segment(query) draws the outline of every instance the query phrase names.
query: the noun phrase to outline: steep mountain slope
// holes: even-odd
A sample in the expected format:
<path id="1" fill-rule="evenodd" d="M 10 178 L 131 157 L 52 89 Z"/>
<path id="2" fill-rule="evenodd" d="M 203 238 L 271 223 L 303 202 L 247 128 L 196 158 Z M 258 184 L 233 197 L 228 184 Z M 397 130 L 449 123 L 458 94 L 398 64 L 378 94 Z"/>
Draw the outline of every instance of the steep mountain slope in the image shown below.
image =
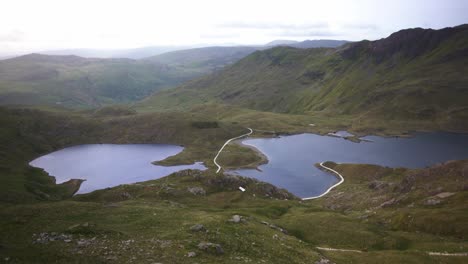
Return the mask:
<path id="1" fill-rule="evenodd" d="M 298 49 L 287 47 L 279 47 L 268 50 L 256 52 L 224 70 L 207 77 L 188 83 L 176 89 L 158 93 L 142 102 L 141 107 L 150 106 L 161 109 L 168 108 L 186 108 L 196 104 L 211 102 L 230 104 L 259 110 L 292 113 L 323 113 L 389 120 L 416 121 L 421 120 L 432 121 L 448 126 L 452 129 L 468 129 L 466 122 L 468 113 L 468 25 L 462 25 L 457 27 L 438 30 L 422 29 L 411 29 L 399 31 L 384 39 L 351 43 L 336 49 Z"/>
<path id="2" fill-rule="evenodd" d="M 73 56 L 54 56 L 35 54 L 31 54 L 16 58 L 0 61 L 0 104 L 62 105 L 69 107 L 83 107 L 98 106 L 103 104 L 136 101 L 159 89 L 174 86 L 200 75 L 200 73 L 193 71 L 185 71 L 157 63 L 153 63 L 124 59 L 90 59 Z"/>

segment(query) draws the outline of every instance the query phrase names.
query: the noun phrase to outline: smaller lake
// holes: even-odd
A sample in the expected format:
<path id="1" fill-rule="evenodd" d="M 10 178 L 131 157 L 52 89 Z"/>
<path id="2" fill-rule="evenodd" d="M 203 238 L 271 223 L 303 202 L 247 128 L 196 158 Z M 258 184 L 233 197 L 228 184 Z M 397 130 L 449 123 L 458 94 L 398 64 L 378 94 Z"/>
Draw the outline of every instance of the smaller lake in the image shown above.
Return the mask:
<path id="1" fill-rule="evenodd" d="M 183 150 L 183 147 L 173 145 L 157 144 L 126 144 L 122 145 L 112 144 L 91 144 L 89 145 L 82 145 L 66 148 L 40 157 L 30 162 L 31 166 L 42 168 L 56 178 L 56 183 L 61 183 L 73 179 L 85 179 L 77 193 L 87 193 L 96 190 L 114 186 L 156 179 L 166 176 L 174 172 L 186 169 L 198 169 L 203 170 L 207 168 L 201 163 L 196 163 L 191 165 L 171 166 L 157 166 L 152 164 L 153 161 L 159 161 L 179 153 Z"/>
<path id="2" fill-rule="evenodd" d="M 242 169 L 230 171 L 240 175 L 259 179 L 285 189 L 302 198 L 316 196 L 321 194 L 338 181 L 338 178 L 331 174 L 318 169 L 313 165 L 325 161 L 333 161 L 339 163 L 349 163 L 372 164 L 394 167 L 420 168 L 451 160 L 468 159 L 468 135 L 451 133 L 418 133 L 410 138 L 386 138 L 374 136 L 369 136 L 361 138 L 368 141 L 356 143 L 334 136 L 323 136 L 312 134 L 303 134 L 273 138 L 245 139 L 243 143 L 255 147 L 267 156 L 270 161 L 266 164 L 259 166 L 260 171 L 252 169 Z"/>

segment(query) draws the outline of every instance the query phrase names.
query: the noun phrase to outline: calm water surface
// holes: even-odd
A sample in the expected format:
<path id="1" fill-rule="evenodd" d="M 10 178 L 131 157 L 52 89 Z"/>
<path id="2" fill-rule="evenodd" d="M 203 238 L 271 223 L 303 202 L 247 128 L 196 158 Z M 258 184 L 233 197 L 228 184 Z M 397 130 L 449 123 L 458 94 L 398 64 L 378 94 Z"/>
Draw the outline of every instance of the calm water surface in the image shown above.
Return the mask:
<path id="1" fill-rule="evenodd" d="M 155 166 L 150 162 L 162 160 L 170 156 L 175 155 L 183 150 L 183 147 L 171 145 L 157 144 L 127 144 L 123 145 L 107 144 L 92 144 L 90 145 L 83 145 L 66 148 L 40 157 L 34 160 L 30 164 L 31 166 L 42 168 L 56 178 L 57 183 L 61 183 L 71 179 L 87 179 L 83 183 L 78 193 L 87 193 L 98 189 L 102 189 L 119 185 L 157 179 L 177 171 L 187 169 L 207 169 L 200 163 L 196 163 L 192 165 L 172 166 L 168 167 L 162 166 Z"/>
<path id="2" fill-rule="evenodd" d="M 232 171 L 243 176 L 253 177 L 286 189 L 300 197 L 309 197 L 322 194 L 329 187 L 338 181 L 337 178 L 316 168 L 313 164 L 325 161 L 332 161 L 340 163 L 357 163 L 374 164 L 393 167 L 421 168 L 449 160 L 462 159 L 468 159 L 468 135 L 464 134 L 444 133 L 419 133 L 411 138 L 385 138 L 374 136 L 369 136 L 362 138 L 370 142 L 355 143 L 341 138 L 326 136 L 322 136 L 311 134 L 304 134 L 263 139 L 247 139 L 242 143 L 254 146 L 268 157 L 269 163 L 259 167 L 260 171 L 249 169 L 243 169 Z"/>

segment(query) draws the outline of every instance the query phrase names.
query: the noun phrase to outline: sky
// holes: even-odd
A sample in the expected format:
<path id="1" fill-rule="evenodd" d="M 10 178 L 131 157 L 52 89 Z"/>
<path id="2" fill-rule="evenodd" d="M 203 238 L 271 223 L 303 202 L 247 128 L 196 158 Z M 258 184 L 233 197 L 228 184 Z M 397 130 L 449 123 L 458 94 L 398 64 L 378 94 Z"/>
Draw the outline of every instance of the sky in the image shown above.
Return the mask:
<path id="1" fill-rule="evenodd" d="M 165 1 L 147 0 L 1 0 L 0 23 L 0 54 L 61 49 L 88 48 L 99 49 L 122 49 L 148 46 L 187 45 L 263 44 L 276 39 L 304 40 L 309 39 L 342 39 L 355 41 L 365 39 L 373 40 L 382 38 L 401 29 L 419 27 L 436 29 L 468 23 L 468 0 L 339 0 L 284 0 L 280 1 L 244 0 L 169 0 Z"/>

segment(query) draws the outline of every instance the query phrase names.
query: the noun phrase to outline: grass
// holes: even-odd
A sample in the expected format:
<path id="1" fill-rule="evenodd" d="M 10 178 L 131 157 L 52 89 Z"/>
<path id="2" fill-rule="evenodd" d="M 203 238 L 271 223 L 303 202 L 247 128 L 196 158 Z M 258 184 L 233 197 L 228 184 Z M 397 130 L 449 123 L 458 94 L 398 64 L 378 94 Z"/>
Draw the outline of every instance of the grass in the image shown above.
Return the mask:
<path id="1" fill-rule="evenodd" d="M 463 257 L 429 257 L 425 251 L 464 252 L 468 250 L 466 239 L 466 192 L 462 187 L 467 178 L 463 177 L 467 161 L 452 162 L 424 170 L 390 169 L 376 166 L 326 163 L 345 177 L 345 182 L 319 200 L 301 202 L 285 191 L 251 179 L 215 174 L 212 159 L 219 148 L 228 139 L 244 133 L 246 125 L 257 128 L 253 136 L 272 136 L 279 133 L 320 132 L 339 120 L 344 123 L 345 119 L 317 119 L 301 115 L 289 115 L 239 109 L 218 105 L 208 105 L 191 112 L 137 113 L 118 108 L 99 111 L 68 112 L 27 109 L 0 109 L 2 149 L 1 156 L 0 257 L 19 263 L 73 262 L 78 263 L 128 262 L 207 263 L 236 263 L 240 261 L 275 263 L 281 262 L 304 263 L 326 258 L 339 263 L 390 263 L 404 260 L 410 263 L 463 262 Z M 76 184 L 55 185 L 53 179 L 41 170 L 28 167 L 27 162 L 42 154 L 71 145 L 96 142 L 111 143 L 168 143 L 185 145 L 184 151 L 159 163 L 167 165 L 203 161 L 210 168 L 205 172 L 185 171 L 157 180 L 100 190 L 84 195 L 70 196 L 76 189 Z M 220 156 L 220 162 L 225 168 L 251 164 L 259 161 L 253 150 L 231 143 Z M 73 242 L 54 241 L 47 244 L 33 243 L 33 234 L 44 233 L 72 234 Z M 437 190 L 456 193 L 436 206 L 425 205 L 425 201 L 434 195 L 434 186 L 443 188 Z M 198 249 L 199 242 L 216 243 L 222 245 L 225 254 L 219 255 Z M 363 253 L 325 252 L 318 250 L 316 246 L 363 250 Z M 202 223 L 210 232 L 192 232 L 189 227 Z M 242 215 L 246 221 L 238 224 L 227 221 L 235 214 Z M 194 195 L 188 191 L 193 187 L 203 188 L 206 195 Z M 392 198 L 398 201 L 385 207 L 379 206 Z M 267 225 L 262 221 L 287 230 L 287 234 Z M 192 251 L 198 255 L 192 259 L 185 256 Z M 387 187 L 374 187 L 376 182 L 385 183 Z M 84 245 L 78 246 L 79 239 L 85 240 Z M 246 192 L 239 191 L 238 186 L 246 188 Z"/>
<path id="2" fill-rule="evenodd" d="M 216 174 L 212 159 L 227 139 L 244 134 L 247 126 L 254 129 L 254 138 L 306 132 L 322 134 L 339 130 L 348 130 L 354 134 L 405 135 L 412 131 L 433 130 L 466 131 L 466 112 L 463 84 L 467 79 L 459 74 L 464 68 L 459 59 L 447 57 L 465 43 L 465 38 L 458 36 L 435 49 L 411 60 L 395 57 L 393 67 L 389 61 L 379 64 L 374 57 L 358 49 L 358 59 L 352 60 L 330 49 L 302 50 L 279 48 L 255 53 L 230 68 L 172 90 L 162 92 L 131 107 L 124 105 L 72 112 L 56 106 L 0 109 L 0 259 L 16 263 L 130 263 L 239 263 L 310 263 L 325 258 L 337 263 L 465 263 L 467 257 L 444 257 L 428 256 L 427 251 L 467 252 L 467 211 L 466 170 L 468 161 L 456 161 L 418 170 L 385 168 L 372 165 L 326 163 L 344 176 L 345 182 L 320 199 L 301 202 L 286 191 L 252 179 Z M 86 143 L 161 143 L 183 145 L 185 151 L 157 163 L 164 165 L 185 164 L 201 161 L 209 168 L 205 172 L 183 171 L 158 180 L 119 186 L 72 197 L 78 182 L 57 185 L 44 171 L 29 167 L 28 162 L 41 155 L 69 146 Z M 219 157 L 219 163 L 225 168 L 254 166 L 263 160 L 251 149 L 230 143 Z M 73 242 L 55 241 L 47 244 L 33 243 L 40 232 L 73 235 Z M 199 242 L 219 243 L 225 252 L 221 255 L 198 249 Z M 105 94 L 121 81 L 103 82 L 98 101 L 113 102 Z M 81 72 L 61 69 L 59 76 L 80 81 Z M 52 92 L 38 101 L 50 102 L 64 95 L 51 85 Z M 362 253 L 323 251 L 316 247 L 325 247 L 362 250 Z M 428 202 L 441 192 L 454 193 L 434 204 Z M 192 232 L 189 227 L 202 223 L 209 232 Z M 46 68 L 40 68 L 35 78 L 55 75 Z M 33 87 L 18 84 L 17 90 L 28 95 Z M 245 220 L 237 224 L 228 220 L 236 213 Z M 189 191 L 194 187 L 203 188 L 205 195 L 196 195 Z M 110 81 L 113 73 L 98 72 Z M 187 257 L 188 252 L 197 252 L 194 258 Z M 125 68 L 114 62 L 119 72 Z M 79 97 L 87 104 L 93 100 Z M 246 192 L 239 191 L 238 186 L 246 187 Z"/>
<path id="3" fill-rule="evenodd" d="M 219 72 L 184 84 L 177 88 L 159 92 L 136 104 L 136 109 L 143 112 L 172 110 L 185 111 L 192 111 L 205 105 L 228 105 L 233 108 L 252 109 L 258 112 L 273 112 L 307 116 L 311 119 L 319 119 L 328 124 L 339 126 L 362 133 L 370 132 L 375 134 L 408 132 L 416 130 L 425 130 L 468 131 L 466 120 L 467 112 L 466 68 L 463 52 L 467 42 L 465 26 L 455 28 L 426 32 L 430 39 L 419 39 L 417 44 L 395 37 L 373 42 L 366 41 L 355 43 L 336 49 L 297 49 L 286 47 L 279 47 L 256 52 Z M 371 50 L 370 45 L 386 47 L 381 50 Z M 417 30 L 413 30 L 412 34 L 419 34 Z"/>
<path id="4" fill-rule="evenodd" d="M 111 260 L 118 263 L 131 261 L 145 263 L 157 262 L 183 263 L 193 261 L 207 263 L 236 263 L 240 261 L 275 263 L 287 261 L 294 263 L 307 263 L 325 257 L 337 263 L 388 263 L 403 261 L 410 263 L 463 263 L 463 257 L 430 257 L 425 251 L 465 252 L 468 248 L 466 239 L 447 234 L 441 234 L 420 230 L 397 230 L 390 224 L 381 223 L 381 219 L 387 219 L 389 212 L 396 213 L 405 210 L 405 206 L 397 205 L 391 208 L 375 209 L 377 214 L 369 219 L 358 217 L 367 211 L 358 206 L 344 211 L 328 208 L 324 205 L 338 193 L 353 193 L 351 186 L 359 182 L 364 190 L 372 179 L 365 178 L 347 181 L 323 199 L 309 202 L 300 202 L 285 192 L 251 179 L 226 176 L 212 172 L 183 171 L 161 179 L 102 190 L 57 202 L 43 202 L 38 204 L 2 205 L 0 225 L 2 234 L 0 255 L 19 263 L 44 263 L 53 261 L 102 263 Z M 73 242 L 56 241 L 45 245 L 32 243 L 32 235 L 42 232 L 55 232 L 73 235 Z M 225 254 L 218 255 L 198 249 L 197 244 L 204 241 L 221 244 Z M 363 253 L 330 252 L 318 250 L 316 246 L 363 250 Z M 199 186 L 206 191 L 206 195 L 195 195 L 189 192 L 188 187 Z M 189 227 L 202 223 L 209 232 L 192 232 Z M 238 224 L 227 221 L 235 214 L 241 215 L 245 220 Z M 265 225 L 262 220 L 288 230 L 286 234 Z M 340 165 L 337 169 L 347 178 L 345 171 L 356 165 Z M 445 208 L 435 209 L 434 214 L 443 214 L 452 207 L 444 204 Z M 91 245 L 77 246 L 78 239 L 92 240 Z M 198 255 L 192 260 L 185 255 L 192 250 Z M 386 178 L 389 171 L 382 169 L 379 179 Z M 236 188 L 241 184 L 248 190 L 243 194 Z M 368 199 L 381 195 L 369 192 Z M 467 165 L 465 161 L 457 164 L 458 168 Z M 352 170 L 359 175 L 359 167 Z M 465 206 L 462 199 L 457 206 Z M 442 166 L 449 170 L 452 164 Z M 336 205 L 340 205 L 340 200 L 335 200 Z M 76 224 L 84 227 L 75 229 Z"/>

